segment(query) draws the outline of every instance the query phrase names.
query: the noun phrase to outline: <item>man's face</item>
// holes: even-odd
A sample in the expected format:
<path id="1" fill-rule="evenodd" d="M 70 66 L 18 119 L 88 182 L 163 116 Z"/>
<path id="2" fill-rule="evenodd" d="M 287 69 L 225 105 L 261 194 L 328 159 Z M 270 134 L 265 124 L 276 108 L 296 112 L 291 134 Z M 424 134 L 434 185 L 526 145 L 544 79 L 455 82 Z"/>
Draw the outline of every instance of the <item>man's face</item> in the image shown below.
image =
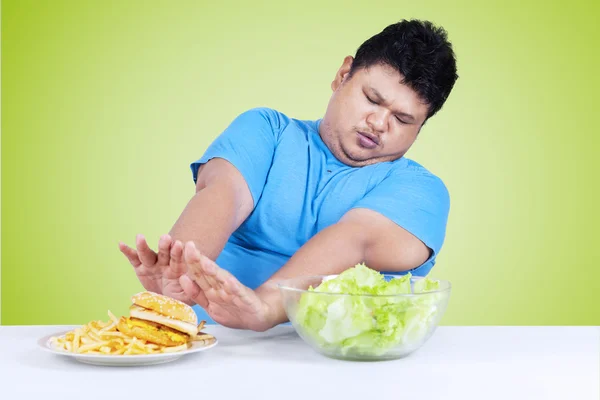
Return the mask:
<path id="1" fill-rule="evenodd" d="M 348 75 L 353 58 L 348 55 L 332 83 L 333 94 L 320 126 L 320 135 L 334 155 L 345 164 L 358 167 L 397 159 L 403 156 L 415 141 L 418 133 L 427 116 L 428 106 L 421 101 L 414 90 L 400 83 L 402 77 L 395 69 L 388 65 L 374 65 L 366 69 L 362 68 L 354 72 L 352 78 Z"/>

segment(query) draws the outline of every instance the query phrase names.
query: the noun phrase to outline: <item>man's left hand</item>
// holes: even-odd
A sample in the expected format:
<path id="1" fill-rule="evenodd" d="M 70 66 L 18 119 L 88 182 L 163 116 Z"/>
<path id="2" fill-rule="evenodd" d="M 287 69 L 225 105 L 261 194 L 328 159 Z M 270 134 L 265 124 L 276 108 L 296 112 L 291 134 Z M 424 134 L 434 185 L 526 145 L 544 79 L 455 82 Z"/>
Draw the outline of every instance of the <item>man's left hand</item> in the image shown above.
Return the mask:
<path id="1" fill-rule="evenodd" d="M 268 303 L 266 296 L 260 296 L 254 291 L 240 283 L 232 274 L 221 268 L 213 261 L 199 252 L 193 242 L 189 241 L 185 244 L 184 253 L 184 260 L 187 265 L 187 274 L 180 279 L 181 284 L 186 294 L 205 310 L 214 321 L 220 324 L 231 328 L 246 329 L 257 331 L 264 331 L 276 325 L 274 306 Z"/>

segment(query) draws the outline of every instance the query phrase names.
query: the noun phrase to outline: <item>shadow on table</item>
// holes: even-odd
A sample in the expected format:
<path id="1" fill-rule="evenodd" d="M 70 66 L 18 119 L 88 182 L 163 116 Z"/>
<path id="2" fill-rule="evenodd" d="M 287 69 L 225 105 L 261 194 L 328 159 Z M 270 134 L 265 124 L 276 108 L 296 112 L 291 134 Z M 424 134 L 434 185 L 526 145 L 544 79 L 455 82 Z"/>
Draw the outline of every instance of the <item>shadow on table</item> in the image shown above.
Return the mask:
<path id="1" fill-rule="evenodd" d="M 336 360 L 329 359 L 313 350 L 308 344 L 303 341 L 295 331 L 287 327 L 276 327 L 269 331 L 260 333 L 254 332 L 230 330 L 224 338 L 219 338 L 219 353 L 225 356 L 229 356 L 244 360 L 259 359 L 262 361 L 275 361 L 284 360 L 287 362 L 310 363 L 328 361 L 339 362 Z"/>

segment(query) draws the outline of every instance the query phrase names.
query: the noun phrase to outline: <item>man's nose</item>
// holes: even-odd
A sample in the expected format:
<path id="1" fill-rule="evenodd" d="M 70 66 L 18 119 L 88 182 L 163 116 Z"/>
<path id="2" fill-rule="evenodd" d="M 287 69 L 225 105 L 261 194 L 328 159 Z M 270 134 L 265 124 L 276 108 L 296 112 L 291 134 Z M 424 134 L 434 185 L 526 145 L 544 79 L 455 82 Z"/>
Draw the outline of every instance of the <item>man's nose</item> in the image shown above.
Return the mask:
<path id="1" fill-rule="evenodd" d="M 387 116 L 385 111 L 381 110 L 376 112 L 371 113 L 367 119 L 367 122 L 372 130 L 380 133 L 385 131 L 387 123 Z"/>

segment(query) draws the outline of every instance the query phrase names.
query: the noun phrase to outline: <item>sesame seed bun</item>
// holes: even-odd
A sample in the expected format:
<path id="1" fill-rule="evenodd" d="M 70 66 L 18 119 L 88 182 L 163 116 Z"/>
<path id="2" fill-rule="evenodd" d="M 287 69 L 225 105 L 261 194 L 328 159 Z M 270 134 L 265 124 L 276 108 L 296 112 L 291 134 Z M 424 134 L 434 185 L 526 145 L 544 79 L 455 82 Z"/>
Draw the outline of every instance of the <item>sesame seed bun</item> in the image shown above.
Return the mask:
<path id="1" fill-rule="evenodd" d="M 189 323 L 197 326 L 198 324 L 197 316 L 192 308 L 186 304 L 170 297 L 158 294 L 153 292 L 145 291 L 136 294 L 132 296 L 131 300 L 133 304 L 155 312 L 160 315 L 173 319 Z"/>

